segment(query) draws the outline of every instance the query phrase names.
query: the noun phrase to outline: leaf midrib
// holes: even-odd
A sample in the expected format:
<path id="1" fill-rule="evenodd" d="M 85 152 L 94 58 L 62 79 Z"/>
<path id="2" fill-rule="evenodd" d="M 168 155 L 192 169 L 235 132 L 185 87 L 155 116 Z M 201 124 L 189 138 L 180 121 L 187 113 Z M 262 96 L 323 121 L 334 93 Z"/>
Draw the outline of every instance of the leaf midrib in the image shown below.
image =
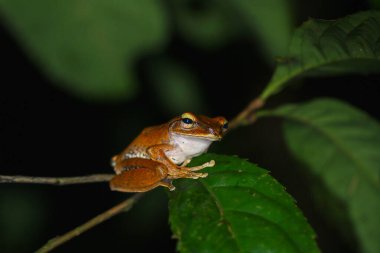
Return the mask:
<path id="1" fill-rule="evenodd" d="M 226 220 L 224 213 L 224 210 L 223 210 L 219 201 L 219 200 L 214 193 L 203 180 L 198 180 L 200 181 L 202 185 L 209 194 L 214 201 L 215 204 L 219 212 L 220 216 L 222 220 Z M 242 252 L 242 250 L 237 241 L 235 233 L 233 231 L 231 226 L 229 222 L 227 224 L 226 222 L 227 229 L 236 246 L 236 247 L 239 251 L 237 252 Z"/>
<path id="2" fill-rule="evenodd" d="M 374 58 L 366 57 L 348 57 L 335 60 L 330 60 L 332 61 L 327 60 L 321 64 L 315 63 L 317 64 L 304 64 L 301 66 L 296 68 L 296 70 L 290 71 L 285 75 L 281 78 L 277 79 L 276 74 L 277 68 L 287 67 L 289 66 L 278 66 L 274 72 L 272 79 L 269 83 L 267 87 L 260 96 L 261 99 L 266 99 L 274 93 L 280 91 L 277 89 L 281 89 L 281 85 L 285 84 L 296 78 L 300 78 L 305 75 L 309 72 L 317 69 L 323 67 L 330 65 L 343 63 L 351 61 L 359 60 L 380 61 L 380 59 L 373 57 Z"/>

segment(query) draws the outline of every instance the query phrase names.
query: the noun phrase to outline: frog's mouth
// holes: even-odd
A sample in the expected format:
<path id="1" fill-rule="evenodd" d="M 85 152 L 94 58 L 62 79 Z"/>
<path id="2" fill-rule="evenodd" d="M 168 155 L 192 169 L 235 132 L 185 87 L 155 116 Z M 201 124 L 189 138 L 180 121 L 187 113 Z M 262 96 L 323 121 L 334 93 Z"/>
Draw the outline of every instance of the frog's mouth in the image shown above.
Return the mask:
<path id="1" fill-rule="evenodd" d="M 177 135 L 181 135 L 186 137 L 196 139 L 200 139 L 212 141 L 220 141 L 222 138 L 222 136 L 212 134 L 204 135 L 199 135 L 195 136 L 192 134 L 188 134 L 184 133 L 178 134 L 177 132 Z"/>
<path id="2" fill-rule="evenodd" d="M 211 136 L 198 137 L 201 138 L 206 139 L 212 141 L 220 141 L 222 138 L 222 136 L 209 135 Z"/>

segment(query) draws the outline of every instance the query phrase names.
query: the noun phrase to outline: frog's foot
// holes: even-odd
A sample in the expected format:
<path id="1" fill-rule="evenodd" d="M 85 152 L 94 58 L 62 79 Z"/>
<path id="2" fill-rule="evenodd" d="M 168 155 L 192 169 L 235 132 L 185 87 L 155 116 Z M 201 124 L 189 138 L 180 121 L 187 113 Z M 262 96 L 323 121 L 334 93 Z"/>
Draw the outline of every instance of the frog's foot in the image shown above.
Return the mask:
<path id="1" fill-rule="evenodd" d="M 210 161 L 205 163 L 199 166 L 185 168 L 188 170 L 191 171 L 198 171 L 208 167 L 212 167 L 215 166 L 215 161 L 213 160 Z M 206 172 L 205 174 L 207 174 Z"/>
<path id="2" fill-rule="evenodd" d="M 203 178 L 207 177 L 208 175 L 208 173 L 191 173 L 188 178 L 194 179 Z"/>

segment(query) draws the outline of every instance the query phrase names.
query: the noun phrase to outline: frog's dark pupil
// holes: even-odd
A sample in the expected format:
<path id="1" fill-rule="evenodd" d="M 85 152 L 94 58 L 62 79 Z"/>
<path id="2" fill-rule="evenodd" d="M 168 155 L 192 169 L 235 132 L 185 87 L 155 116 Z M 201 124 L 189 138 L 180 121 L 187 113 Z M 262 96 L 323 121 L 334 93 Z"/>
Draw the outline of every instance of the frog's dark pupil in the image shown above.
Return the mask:
<path id="1" fill-rule="evenodd" d="M 224 129 L 228 129 L 228 123 L 225 123 L 223 126 Z"/>
<path id="2" fill-rule="evenodd" d="M 183 123 L 188 124 L 192 124 L 193 122 L 194 121 L 189 118 L 184 118 L 182 119 Z"/>

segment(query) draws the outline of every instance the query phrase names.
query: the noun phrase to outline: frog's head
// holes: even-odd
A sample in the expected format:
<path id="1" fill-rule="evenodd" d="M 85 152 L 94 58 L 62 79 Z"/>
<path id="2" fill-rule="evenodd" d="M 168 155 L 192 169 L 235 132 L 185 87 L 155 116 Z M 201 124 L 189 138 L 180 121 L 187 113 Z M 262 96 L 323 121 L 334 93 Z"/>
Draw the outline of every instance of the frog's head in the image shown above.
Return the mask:
<path id="1" fill-rule="evenodd" d="M 186 112 L 181 115 L 173 120 L 170 125 L 170 133 L 186 137 L 197 138 L 203 139 L 211 141 L 216 141 L 221 140 L 228 128 L 228 121 L 223 117 L 218 117 L 210 118 L 206 116 L 200 115 L 196 115 L 190 112 Z"/>

